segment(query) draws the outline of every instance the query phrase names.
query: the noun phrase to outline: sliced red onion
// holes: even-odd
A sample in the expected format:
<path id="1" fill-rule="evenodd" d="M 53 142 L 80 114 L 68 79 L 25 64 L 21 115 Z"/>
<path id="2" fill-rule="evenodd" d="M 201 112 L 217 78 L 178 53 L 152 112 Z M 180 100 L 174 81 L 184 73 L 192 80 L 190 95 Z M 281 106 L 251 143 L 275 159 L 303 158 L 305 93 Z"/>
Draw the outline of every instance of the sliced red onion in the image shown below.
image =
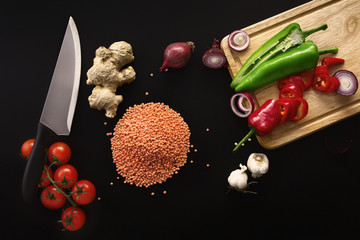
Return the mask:
<path id="1" fill-rule="evenodd" d="M 218 69 L 225 66 L 227 64 L 227 60 L 224 53 L 219 47 L 219 41 L 216 39 L 214 39 L 212 44 L 212 48 L 208 50 L 203 54 L 202 61 L 205 66 L 214 69 Z"/>
<path id="2" fill-rule="evenodd" d="M 226 57 L 220 53 L 218 52 L 210 52 L 203 55 L 202 60 L 203 64 L 208 67 L 213 69 L 217 69 L 223 67 L 227 62 Z"/>
<path id="3" fill-rule="evenodd" d="M 254 101 L 250 94 L 241 92 L 233 95 L 230 100 L 230 104 L 231 108 L 235 115 L 240 116 L 238 117 L 244 118 L 248 117 L 253 111 L 255 106 Z M 244 105 L 244 100 L 246 101 L 246 105 Z"/>
<path id="4" fill-rule="evenodd" d="M 238 107 L 243 111 L 252 111 L 254 108 L 255 104 L 253 99 L 251 95 L 247 93 L 242 93 L 243 95 L 239 98 L 238 103 Z M 248 106 L 245 106 L 244 104 L 244 100 L 246 100 L 245 104 Z"/>
<path id="5" fill-rule="evenodd" d="M 351 71 L 345 70 L 340 70 L 336 72 L 335 71 L 334 77 L 338 78 L 340 85 L 338 89 L 335 91 L 338 93 L 345 96 L 349 96 L 355 94 L 358 88 L 358 81 L 355 75 Z"/>
<path id="6" fill-rule="evenodd" d="M 250 42 L 250 38 L 248 34 L 244 31 L 242 30 L 236 30 L 231 33 L 228 38 L 228 44 L 231 49 L 239 52 L 244 50 L 248 48 Z"/>

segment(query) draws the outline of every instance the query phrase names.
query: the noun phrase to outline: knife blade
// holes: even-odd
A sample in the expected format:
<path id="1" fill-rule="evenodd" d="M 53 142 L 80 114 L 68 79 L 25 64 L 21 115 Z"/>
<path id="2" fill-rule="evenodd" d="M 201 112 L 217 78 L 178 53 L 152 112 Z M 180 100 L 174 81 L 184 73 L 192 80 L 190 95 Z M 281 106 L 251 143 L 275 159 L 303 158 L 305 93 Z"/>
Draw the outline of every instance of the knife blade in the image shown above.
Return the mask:
<path id="1" fill-rule="evenodd" d="M 56 136 L 66 136 L 70 134 L 72 122 L 77 100 L 81 71 L 81 56 L 80 41 L 77 29 L 74 20 L 70 17 L 65 33 L 47 95 L 40 119 L 37 128 L 34 145 L 25 168 L 22 185 L 22 192 L 24 201 L 29 202 L 35 198 L 39 183 L 46 159 L 46 148 L 50 139 Z"/>

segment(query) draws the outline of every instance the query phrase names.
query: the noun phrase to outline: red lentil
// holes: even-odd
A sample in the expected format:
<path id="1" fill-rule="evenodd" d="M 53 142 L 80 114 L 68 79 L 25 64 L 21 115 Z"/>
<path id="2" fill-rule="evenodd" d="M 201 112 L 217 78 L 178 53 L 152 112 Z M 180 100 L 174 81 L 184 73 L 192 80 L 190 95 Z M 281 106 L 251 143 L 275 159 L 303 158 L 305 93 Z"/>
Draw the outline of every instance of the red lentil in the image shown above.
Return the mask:
<path id="1" fill-rule="evenodd" d="M 128 108 L 122 117 L 115 126 L 113 136 L 111 139 L 111 146 L 113 158 L 118 173 L 125 178 L 125 183 L 133 184 L 139 187 L 147 187 L 155 184 L 164 182 L 180 169 L 187 162 L 187 155 L 190 145 L 190 130 L 181 115 L 163 103 L 144 103 Z"/>

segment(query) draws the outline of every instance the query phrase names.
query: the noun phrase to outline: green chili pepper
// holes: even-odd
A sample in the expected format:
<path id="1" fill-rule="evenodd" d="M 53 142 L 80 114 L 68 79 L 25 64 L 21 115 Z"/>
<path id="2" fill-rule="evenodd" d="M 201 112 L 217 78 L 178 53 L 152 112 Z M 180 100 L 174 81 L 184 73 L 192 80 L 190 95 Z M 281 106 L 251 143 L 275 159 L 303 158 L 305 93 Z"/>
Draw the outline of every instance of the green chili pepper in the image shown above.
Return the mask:
<path id="1" fill-rule="evenodd" d="M 258 66 L 280 53 L 286 52 L 288 49 L 299 45 L 303 43 L 308 36 L 318 31 L 327 29 L 327 24 L 324 24 L 316 28 L 306 31 L 302 31 L 299 24 L 295 23 L 291 23 L 286 27 L 266 42 L 250 56 L 247 60 L 243 65 L 234 78 L 231 84 L 230 83 L 231 88 L 235 88 L 238 83 L 249 73 L 258 67 Z"/>
<path id="2" fill-rule="evenodd" d="M 319 57 L 319 55 L 329 53 L 337 53 L 338 49 L 336 47 L 329 49 L 318 50 L 317 46 L 311 41 L 307 41 L 299 46 L 290 49 L 286 52 L 278 55 L 271 59 L 265 62 L 259 66 L 250 73 L 245 76 L 235 88 L 235 92 L 244 91 L 250 91 L 255 90 L 268 84 L 272 83 L 272 82 L 290 75 L 312 69 L 312 68 L 316 67 Z"/>

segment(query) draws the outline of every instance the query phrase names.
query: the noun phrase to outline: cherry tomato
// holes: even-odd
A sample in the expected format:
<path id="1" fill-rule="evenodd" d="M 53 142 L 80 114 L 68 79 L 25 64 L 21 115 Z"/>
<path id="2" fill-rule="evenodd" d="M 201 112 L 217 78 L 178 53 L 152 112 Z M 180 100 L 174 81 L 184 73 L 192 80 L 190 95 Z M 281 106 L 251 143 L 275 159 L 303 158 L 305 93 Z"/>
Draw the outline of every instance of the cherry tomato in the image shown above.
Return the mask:
<path id="1" fill-rule="evenodd" d="M 62 165 L 66 163 L 70 160 L 71 156 L 71 150 L 69 146 L 66 143 L 62 142 L 57 142 L 53 144 L 52 144 L 49 149 L 48 152 L 48 158 L 51 163 L 52 163 L 56 160 L 57 160 L 61 163 L 58 165 Z"/>
<path id="2" fill-rule="evenodd" d="M 43 190 L 41 194 L 41 201 L 44 206 L 49 209 L 54 210 L 62 208 L 65 205 L 66 201 L 66 197 L 56 189 L 56 187 L 52 185 L 48 186 L 44 189 Z"/>
<path id="3" fill-rule="evenodd" d="M 84 212 L 81 208 L 77 207 L 67 207 L 63 212 L 61 216 L 61 221 L 60 221 L 65 228 L 66 229 L 70 231 L 76 231 L 83 227 L 85 223 L 86 219 L 86 216 Z"/>
<path id="4" fill-rule="evenodd" d="M 86 205 L 90 203 L 95 199 L 96 193 L 96 189 L 94 185 L 94 184 L 87 180 L 80 180 L 73 186 L 72 191 L 73 192 L 72 197 L 76 203 L 80 204 L 81 205 Z"/>
<path id="5" fill-rule="evenodd" d="M 47 186 L 51 183 L 49 178 L 47 178 L 47 175 L 45 170 L 43 170 L 38 187 L 42 187 L 43 188 Z M 49 168 L 46 164 L 45 166 L 47 169 L 51 178 L 53 178 L 53 172 L 51 168 Z"/>
<path id="6" fill-rule="evenodd" d="M 58 182 L 59 184 L 59 186 L 61 186 L 66 189 L 70 189 L 76 182 L 78 179 L 78 173 L 75 167 L 69 164 L 65 164 L 65 165 L 60 166 L 55 170 L 54 177 L 54 181 Z"/>
<path id="7" fill-rule="evenodd" d="M 29 139 L 24 142 L 21 147 L 21 153 L 24 158 L 28 159 L 32 150 L 35 140 L 34 138 L 30 139 Z"/>

